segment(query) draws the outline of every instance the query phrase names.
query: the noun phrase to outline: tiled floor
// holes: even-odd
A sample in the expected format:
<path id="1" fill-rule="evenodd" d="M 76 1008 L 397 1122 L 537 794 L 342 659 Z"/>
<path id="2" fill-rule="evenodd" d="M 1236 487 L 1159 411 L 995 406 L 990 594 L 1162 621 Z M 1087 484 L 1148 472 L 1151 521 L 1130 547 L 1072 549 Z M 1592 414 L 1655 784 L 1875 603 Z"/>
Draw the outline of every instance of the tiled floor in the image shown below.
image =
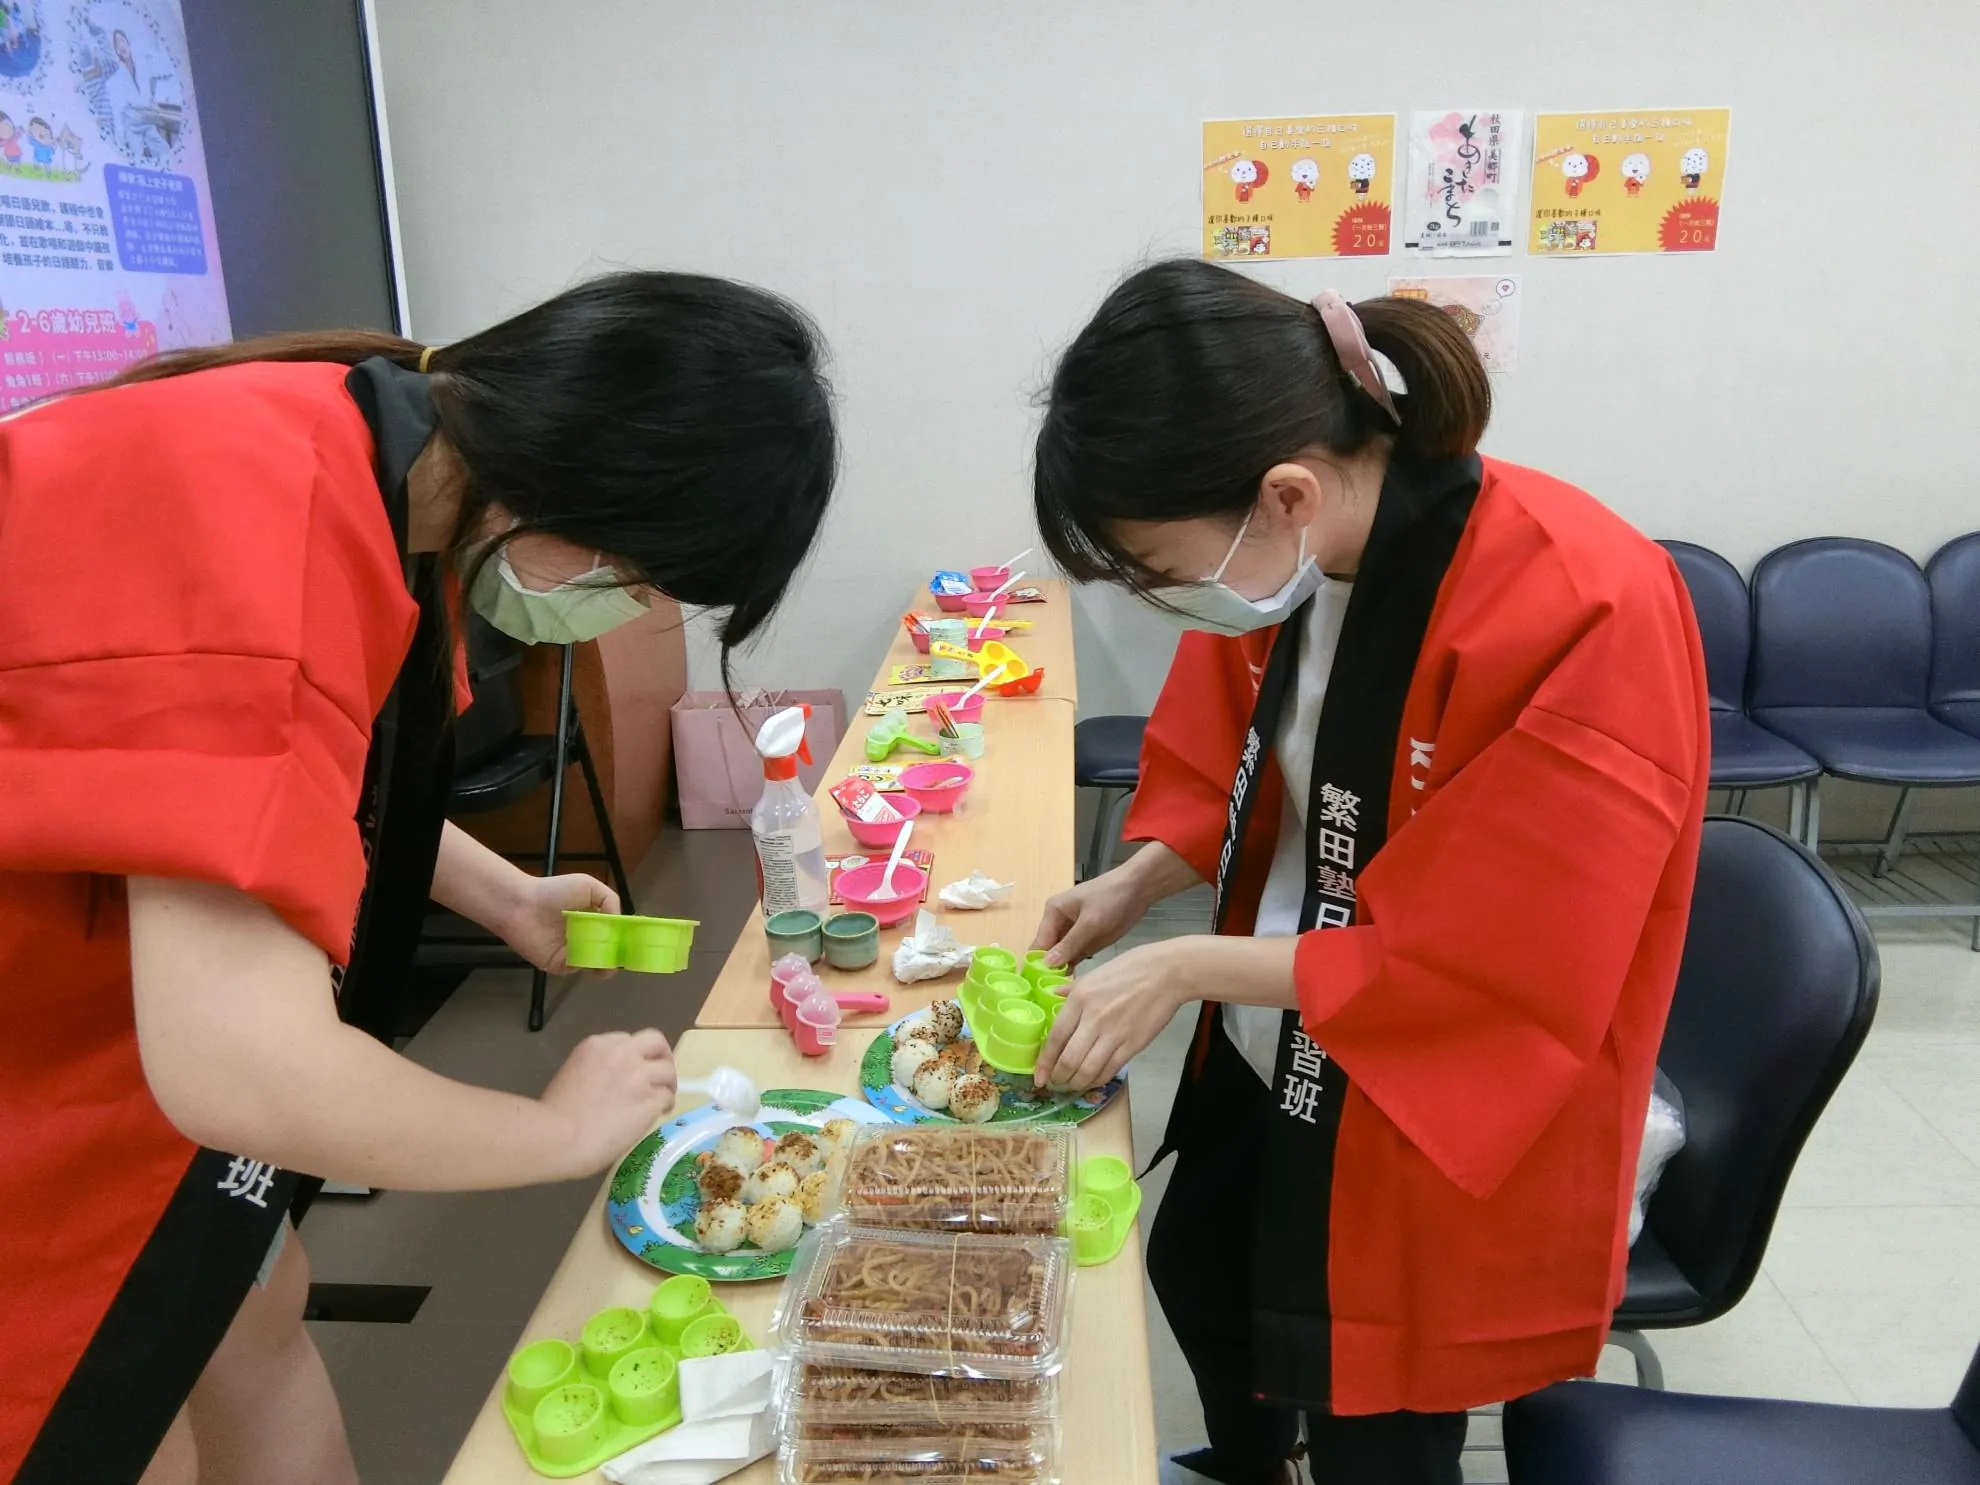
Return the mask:
<path id="1" fill-rule="evenodd" d="M 1967 949 L 1965 924 L 1880 924 L 1884 995 L 1865 1049 L 1808 1144 L 1782 1208 L 1761 1278 L 1738 1308 L 1713 1325 L 1656 1337 L 1672 1389 L 1900 1405 L 1943 1406 L 1980 1337 L 1980 959 Z M 344 1402 L 366 1485 L 432 1485 L 439 1477 L 568 1241 L 593 1188 L 589 1182 L 519 1193 L 450 1197 L 397 1194 L 318 1206 L 302 1232 L 320 1280 L 432 1284 L 433 1293 L 411 1326 L 324 1324 L 314 1326 Z M 686 1026 L 747 909 L 748 837 L 713 832 L 673 836 L 636 883 L 645 902 L 704 920 L 691 971 L 665 980 L 629 975 L 564 991 L 540 1037 L 522 1032 L 524 975 L 489 971 L 471 978 L 411 1045 L 410 1054 L 435 1069 L 523 1092 L 538 1089 L 573 1042 L 594 1029 L 652 1022 L 674 1032 Z M 1135 1065 L 1136 1147 L 1154 1151 L 1188 1040 L 1191 1019 L 1183 1016 Z M 1165 1452 L 1200 1443 L 1200 1419 L 1187 1372 L 1151 1301 L 1158 1427 Z M 1207 918 L 1207 892 L 1167 903 L 1128 942 L 1200 930 Z M 1503 1462 L 1486 1448 L 1468 1458 L 1469 1479 L 1503 1479 Z M 1497 1418 L 1474 1419 L 1473 1444 L 1496 1444 Z M 1626 1379 L 1628 1359 L 1610 1350 L 1603 1375 Z M 1143 1221 L 1158 1203 L 1166 1174 L 1151 1176 Z"/>

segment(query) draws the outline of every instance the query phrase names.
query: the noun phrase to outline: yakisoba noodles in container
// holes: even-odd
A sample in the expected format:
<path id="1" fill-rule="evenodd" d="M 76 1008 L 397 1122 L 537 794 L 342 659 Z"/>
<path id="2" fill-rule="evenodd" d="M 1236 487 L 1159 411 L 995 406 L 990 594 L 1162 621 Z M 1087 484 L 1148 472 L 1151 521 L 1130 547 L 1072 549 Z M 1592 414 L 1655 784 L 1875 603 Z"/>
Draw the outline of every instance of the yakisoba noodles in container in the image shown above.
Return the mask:
<path id="1" fill-rule="evenodd" d="M 1036 1378 L 1057 1372 L 1063 1360 L 1072 1258 L 1071 1245 L 1062 1238 L 953 1235 L 852 1226 L 839 1218 L 818 1228 L 800 1249 L 776 1319 L 785 1352 L 799 1362 L 954 1376 Z"/>
<path id="2" fill-rule="evenodd" d="M 862 1225 L 949 1232 L 1050 1236 L 1062 1232 L 1071 1200 L 1073 1131 L 1065 1127 L 993 1129 L 927 1123 L 919 1126 L 867 1125 L 855 1138 L 842 1187 L 842 1206 L 850 1221 Z"/>
<path id="3" fill-rule="evenodd" d="M 820 1420 L 852 1427 L 914 1425 L 923 1429 L 973 1423 L 1029 1425 L 1052 1422 L 1059 1417 L 1058 1377 L 1014 1378 L 941 1377 L 922 1374 L 874 1371 L 834 1365 L 799 1365 L 791 1368 L 781 1387 L 781 1408 L 788 1425 L 795 1427 Z"/>
<path id="4" fill-rule="evenodd" d="M 844 1445 L 787 1438 L 778 1457 L 783 1485 L 839 1485 L 843 1482 L 860 1482 L 864 1485 L 962 1485 L 994 1480 L 1002 1485 L 1058 1485 L 1056 1450 L 1048 1447 L 1008 1443 L 960 1433 L 946 1437 L 899 1441 L 894 1445 Z"/>

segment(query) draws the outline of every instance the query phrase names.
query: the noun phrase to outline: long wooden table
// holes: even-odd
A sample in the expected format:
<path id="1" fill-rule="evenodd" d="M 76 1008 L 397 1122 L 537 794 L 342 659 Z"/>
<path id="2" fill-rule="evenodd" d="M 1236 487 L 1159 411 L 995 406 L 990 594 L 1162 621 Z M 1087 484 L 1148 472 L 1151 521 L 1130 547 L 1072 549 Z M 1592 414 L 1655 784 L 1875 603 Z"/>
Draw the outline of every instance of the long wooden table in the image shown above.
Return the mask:
<path id="1" fill-rule="evenodd" d="M 1015 887 L 1008 902 L 991 909 L 942 914 L 963 943 L 1028 949 L 1048 899 L 1072 883 L 1075 858 L 1073 736 L 1075 691 L 1070 600 L 1063 584 L 1042 584 L 1049 602 L 1020 606 L 1036 628 L 1010 643 L 1030 662 L 1034 655 L 1049 657 L 1047 681 L 1062 677 L 1066 695 L 989 699 L 984 708 L 985 752 L 963 805 L 951 815 L 924 813 L 916 822 L 912 843 L 934 853 L 929 907 L 939 887 L 980 870 Z M 780 1024 L 766 994 L 770 956 L 760 913 L 752 913 L 696 1020 L 698 1026 L 774 1028 Z M 847 1026 L 877 1026 L 954 990 L 939 981 L 904 987 L 891 974 L 893 950 L 914 924 L 912 918 L 898 928 L 883 930 L 881 959 L 861 972 L 823 971 L 832 990 L 884 991 L 893 1003 L 888 1014 L 848 1017 Z M 827 854 L 858 850 L 828 789 L 865 761 L 864 740 L 872 720 L 858 713 L 858 698 L 854 716 L 817 792 Z M 904 632 L 898 635 L 877 675 L 917 658 Z M 892 762 L 926 761 L 918 753 L 901 750 Z M 917 722 L 917 733 L 932 733 L 929 724 Z"/>
<path id="2" fill-rule="evenodd" d="M 963 943 L 1028 946 L 1047 899 L 1074 880 L 1072 736 L 1076 691 L 1069 596 L 1062 585 L 1050 584 L 1048 602 L 1019 609 L 1037 627 L 1011 643 L 1031 663 L 1046 663 L 1048 685 L 1034 698 L 993 698 L 985 708 L 986 752 L 965 808 L 951 817 L 923 816 L 915 838 L 934 852 L 936 886 L 978 869 L 1017 885 L 1008 904 L 981 912 L 942 912 Z M 1065 1443 L 1060 1474 L 1067 1485 L 1145 1485 L 1157 1476 L 1139 1238 L 1108 1266 L 1079 1271 L 1064 1391 Z M 682 1077 L 700 1077 L 722 1064 L 743 1068 L 763 1087 L 805 1087 L 857 1094 L 859 1060 L 887 1017 L 849 1018 L 831 1054 L 803 1059 L 769 1007 L 767 992 L 769 956 L 758 914 L 752 914 L 677 1056 Z M 620 1248 L 604 1221 L 605 1185 L 600 1191 L 524 1332 L 524 1338 L 575 1337 L 590 1314 L 616 1304 L 642 1305 L 663 1276 Z M 446 1485 L 522 1485 L 536 1481 L 501 1416 L 499 1377 L 446 1478 Z M 884 989 L 897 1016 L 954 990 L 955 979 L 899 986 L 889 966 L 901 929 L 884 932 L 882 962 L 860 974 L 824 971 L 834 989 Z M 1080 1129 L 1079 1154 L 1133 1156 L 1127 1093 Z M 727 1287 L 722 1297 L 754 1337 L 764 1338 L 779 1286 L 758 1284 Z M 825 777 L 828 787 L 864 759 L 863 697 L 853 699 L 853 722 Z M 834 805 L 820 790 L 828 851 L 855 849 Z M 882 687 L 891 667 L 917 658 L 902 633 L 877 672 L 875 688 Z M 743 1485 L 767 1485 L 776 1475 L 768 1460 L 733 1478 Z"/>
<path id="3" fill-rule="evenodd" d="M 1063 1389 L 1064 1431 L 1061 1476 L 1067 1485 L 1150 1485 L 1157 1477 L 1140 1248 L 1137 1237 L 1107 1266 L 1079 1270 L 1074 1284 L 1072 1331 Z M 614 1240 L 603 1215 L 605 1191 L 602 1187 L 523 1334 L 529 1340 L 557 1336 L 575 1340 L 589 1315 L 615 1305 L 644 1306 L 663 1275 L 633 1258 Z M 683 1077 L 700 1077 L 722 1064 L 744 1067 L 766 1086 L 788 1086 L 856 1093 L 859 1058 L 876 1032 L 857 1032 L 823 1059 L 804 1059 L 784 1032 L 697 1029 L 685 1034 L 676 1052 Z M 499 1409 L 499 1378 L 446 1477 L 446 1485 L 526 1485 L 540 1478 L 527 1466 Z M 1130 1114 L 1125 1095 L 1080 1129 L 1079 1154 L 1132 1158 Z M 720 1296 L 753 1338 L 765 1339 L 778 1288 L 777 1284 L 727 1285 Z M 740 1485 L 769 1485 L 776 1477 L 774 1461 L 767 1460 L 732 1478 Z"/>

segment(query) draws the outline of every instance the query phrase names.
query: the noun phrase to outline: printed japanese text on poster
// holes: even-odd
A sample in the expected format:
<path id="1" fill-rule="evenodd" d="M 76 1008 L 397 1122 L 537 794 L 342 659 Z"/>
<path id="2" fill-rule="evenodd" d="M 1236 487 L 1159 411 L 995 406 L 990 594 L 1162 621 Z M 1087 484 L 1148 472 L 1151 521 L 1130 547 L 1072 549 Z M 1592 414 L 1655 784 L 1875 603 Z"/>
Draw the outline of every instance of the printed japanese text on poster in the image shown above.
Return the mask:
<path id="1" fill-rule="evenodd" d="M 1207 121 L 1203 126 L 1202 184 L 1203 256 L 1220 260 L 1387 255 L 1390 247 L 1396 118 L 1387 114 L 1283 117 Z"/>
<path id="2" fill-rule="evenodd" d="M 1426 256 L 1495 256 L 1511 254 L 1519 226 L 1519 186 L 1529 154 L 1524 145 L 1524 115 L 1518 111 L 1463 109 L 1414 113 L 1411 117 L 1408 172 L 1396 196 L 1405 247 Z"/>
<path id="3" fill-rule="evenodd" d="M 180 0 L 0 0 L 0 412 L 103 378 L 162 348 L 225 341 L 231 334 Z"/>
<path id="4" fill-rule="evenodd" d="M 1533 253 L 1560 256 L 1714 251 L 1718 242 L 1728 148 L 1730 111 L 1722 107 L 1543 114 L 1536 116 L 1529 246 Z"/>
<path id="5" fill-rule="evenodd" d="M 1465 275 L 1461 276 L 1391 276 L 1388 293 L 1397 297 L 1421 299 L 1444 311 L 1470 339 L 1489 372 L 1506 373 L 1516 368 L 1522 281 L 1518 275 Z"/>

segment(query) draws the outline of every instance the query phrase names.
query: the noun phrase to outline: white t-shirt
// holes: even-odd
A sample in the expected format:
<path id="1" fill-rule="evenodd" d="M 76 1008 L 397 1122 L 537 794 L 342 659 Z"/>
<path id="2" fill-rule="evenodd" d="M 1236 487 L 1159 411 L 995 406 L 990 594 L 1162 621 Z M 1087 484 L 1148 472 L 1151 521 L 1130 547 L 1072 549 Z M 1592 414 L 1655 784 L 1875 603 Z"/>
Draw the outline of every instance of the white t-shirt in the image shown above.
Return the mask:
<path id="1" fill-rule="evenodd" d="M 1285 785 L 1276 848 L 1257 914 L 1255 937 L 1291 936 L 1297 932 L 1304 899 L 1306 870 L 1306 816 L 1317 727 L 1352 585 L 1348 582 L 1325 578 L 1309 609 L 1301 644 L 1293 704 L 1283 712 L 1274 751 Z M 1222 1020 L 1228 1037 L 1268 1086 L 1274 1077 L 1283 1012 L 1280 1008 L 1225 1005 Z"/>

